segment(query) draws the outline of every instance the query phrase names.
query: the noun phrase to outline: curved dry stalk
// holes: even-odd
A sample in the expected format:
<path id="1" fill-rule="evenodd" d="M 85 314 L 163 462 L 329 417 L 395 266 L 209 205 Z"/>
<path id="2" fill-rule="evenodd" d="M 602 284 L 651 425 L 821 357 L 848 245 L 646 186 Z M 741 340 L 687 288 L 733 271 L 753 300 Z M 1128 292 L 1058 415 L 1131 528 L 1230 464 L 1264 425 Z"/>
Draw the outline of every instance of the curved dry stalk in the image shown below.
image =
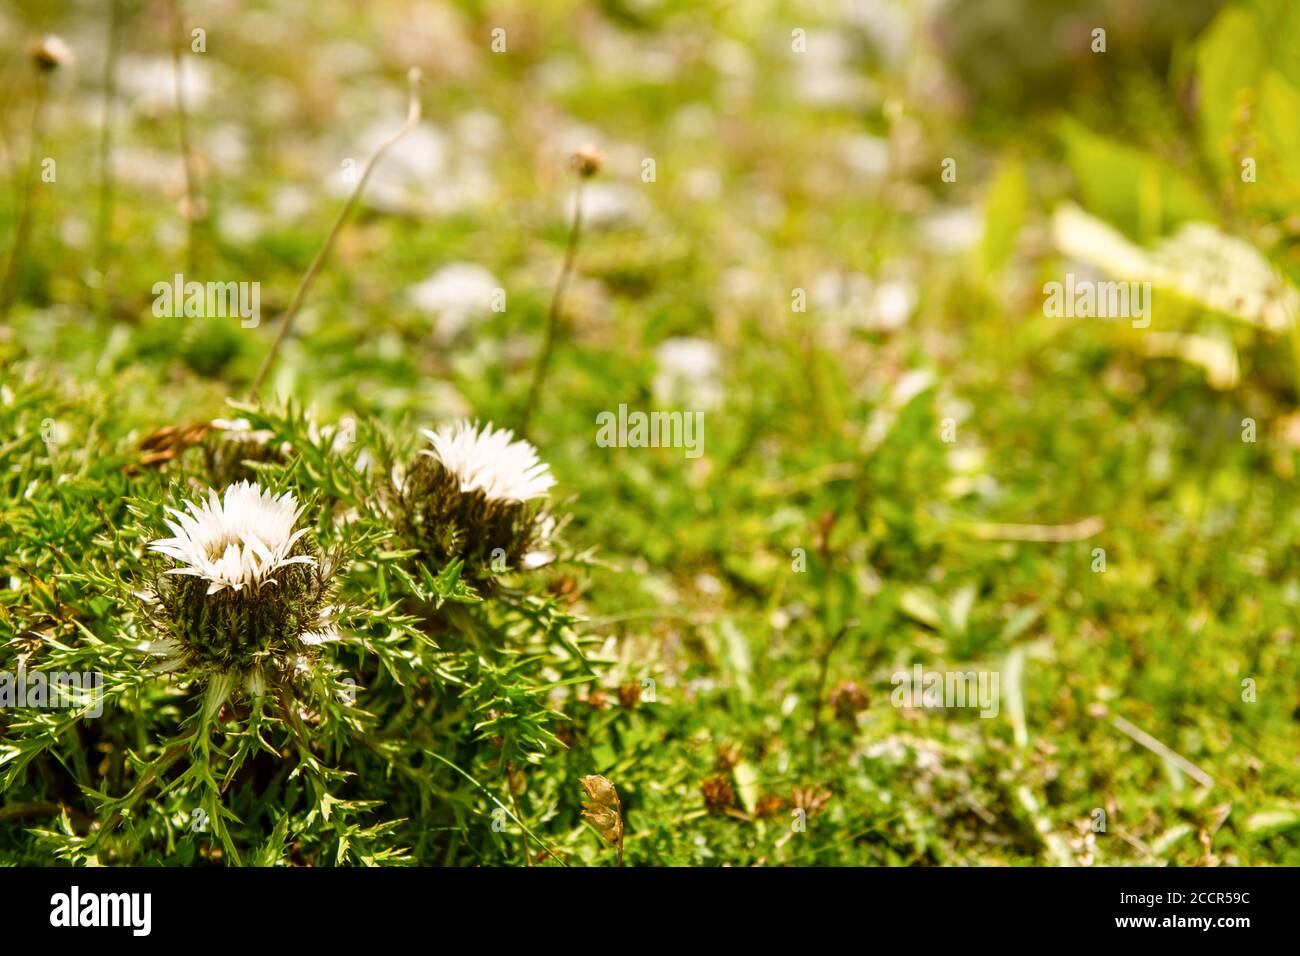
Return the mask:
<path id="1" fill-rule="evenodd" d="M 413 68 L 408 72 L 409 94 L 408 113 L 405 122 L 395 133 L 378 146 L 367 162 L 352 193 L 341 210 L 324 242 L 304 274 L 282 318 L 275 337 L 250 390 L 248 400 L 254 400 L 261 388 L 305 295 L 337 237 L 344 223 L 361 194 L 374 167 L 385 152 L 419 122 L 421 111 L 418 90 L 420 72 L 418 68 Z"/>
<path id="2" fill-rule="evenodd" d="M 120 44 L 119 40 L 122 15 L 122 0 L 110 0 L 104 69 L 102 79 L 102 122 L 98 147 L 100 173 L 98 215 L 95 261 L 99 279 L 98 300 L 101 314 L 107 314 L 106 277 L 111 240 L 114 197 L 112 171 L 112 134 L 116 93 L 116 66 Z"/>
<path id="3" fill-rule="evenodd" d="M 525 405 L 522 411 L 519 433 L 521 438 L 526 438 L 531 415 L 539 400 L 558 335 L 563 296 L 572 272 L 581 234 L 582 218 L 582 198 L 584 178 L 579 178 L 575 191 L 574 210 L 562 269 L 553 292 L 548 309 L 544 343 L 533 376 Z"/>
<path id="4" fill-rule="evenodd" d="M 180 0 L 171 0 L 172 53 L 174 81 L 174 97 L 179 129 L 179 143 L 182 156 L 185 177 L 186 199 L 185 215 L 187 223 L 187 269 L 192 273 L 197 269 L 197 234 L 200 211 L 192 153 L 190 146 L 187 114 L 184 101 L 182 77 L 183 68 L 181 51 L 182 33 L 179 5 Z"/>

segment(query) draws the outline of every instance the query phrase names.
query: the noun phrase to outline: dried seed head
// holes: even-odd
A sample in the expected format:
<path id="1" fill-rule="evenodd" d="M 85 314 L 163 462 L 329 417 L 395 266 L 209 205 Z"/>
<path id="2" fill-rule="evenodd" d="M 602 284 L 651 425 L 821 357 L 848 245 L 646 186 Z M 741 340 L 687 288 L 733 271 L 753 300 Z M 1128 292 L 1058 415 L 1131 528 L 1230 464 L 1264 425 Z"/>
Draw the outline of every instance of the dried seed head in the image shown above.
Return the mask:
<path id="1" fill-rule="evenodd" d="M 854 681 L 846 681 L 837 686 L 831 695 L 830 701 L 837 717 L 842 720 L 852 721 L 856 714 L 865 709 L 869 703 L 869 696 Z"/>
<path id="2" fill-rule="evenodd" d="M 742 752 L 740 747 L 733 743 L 722 743 L 717 746 L 715 754 L 715 764 L 718 770 L 725 772 L 729 771 L 737 765 L 742 758 Z"/>
<path id="3" fill-rule="evenodd" d="M 830 800 L 832 795 L 830 791 L 819 785 L 812 785 L 804 787 L 797 787 L 792 790 L 791 803 L 793 807 L 804 810 L 807 817 L 812 818 L 823 810 Z"/>
<path id="4" fill-rule="evenodd" d="M 72 51 L 60 37 L 51 34 L 29 44 L 28 52 L 36 68 L 43 72 L 52 72 L 61 66 L 65 66 L 71 63 L 73 59 Z"/>
<path id="5" fill-rule="evenodd" d="M 616 789 L 610 781 L 601 775 L 590 775 L 581 779 L 581 784 L 588 799 L 582 802 L 583 808 L 582 815 L 608 844 L 618 848 L 620 863 L 622 855 L 623 825 L 621 817 L 621 806 Z"/>
<path id="6" fill-rule="evenodd" d="M 715 777 L 704 780 L 701 784 L 701 789 L 707 809 L 713 813 L 721 813 L 733 807 L 735 802 L 735 794 L 730 778 L 725 775 Z"/>
<path id="7" fill-rule="evenodd" d="M 590 775 L 582 778 L 581 783 L 587 796 L 592 802 L 602 805 L 613 805 L 619 802 L 617 791 L 613 784 L 606 778 L 600 775 Z"/>
<path id="8" fill-rule="evenodd" d="M 183 454 L 187 449 L 200 442 L 213 426 L 207 422 L 198 422 L 181 426 L 164 426 L 154 431 L 138 445 L 142 453 L 137 466 L 127 465 L 128 473 L 136 473 L 139 467 L 148 468 L 158 468 Z"/>
<path id="9" fill-rule="evenodd" d="M 619 699 L 622 707 L 629 710 L 635 708 L 641 699 L 641 688 L 639 684 L 635 682 L 631 682 L 620 685 L 618 691 Z"/>
<path id="10" fill-rule="evenodd" d="M 570 156 L 570 166 L 581 178 L 590 178 L 599 172 L 603 166 L 604 156 L 592 143 L 585 143 Z"/>

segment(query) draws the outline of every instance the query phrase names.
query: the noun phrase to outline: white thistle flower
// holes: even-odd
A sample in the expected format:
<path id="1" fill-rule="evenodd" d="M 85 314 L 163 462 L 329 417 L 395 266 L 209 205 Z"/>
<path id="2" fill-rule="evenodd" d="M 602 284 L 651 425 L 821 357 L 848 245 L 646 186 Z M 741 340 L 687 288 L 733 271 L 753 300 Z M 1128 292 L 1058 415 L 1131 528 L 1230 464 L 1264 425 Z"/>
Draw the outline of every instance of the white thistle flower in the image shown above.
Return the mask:
<path id="1" fill-rule="evenodd" d="M 481 491 L 489 500 L 523 502 L 546 496 L 549 490 L 556 482 L 547 464 L 539 460 L 535 447 L 525 440 L 515 440 L 512 431 L 504 429 L 494 430 L 490 422 L 480 431 L 478 427 L 463 421 L 435 431 L 422 431 L 433 445 L 433 449 L 422 452 L 438 461 L 459 480 L 461 492 Z"/>
<path id="2" fill-rule="evenodd" d="M 243 481 L 226 487 L 223 499 L 211 490 L 207 501 L 197 506 L 192 502 L 184 502 L 189 513 L 172 508 L 166 510 L 177 519 L 166 523 L 175 537 L 155 540 L 148 546 L 151 550 L 167 555 L 182 564 L 166 573 L 197 576 L 209 582 L 208 595 L 230 588 L 236 591 L 275 582 L 274 574 L 281 568 L 295 564 L 315 565 L 315 559 L 306 555 L 289 556 L 292 547 L 308 529 L 293 530 L 302 509 L 291 492 L 275 496 L 251 482 Z"/>

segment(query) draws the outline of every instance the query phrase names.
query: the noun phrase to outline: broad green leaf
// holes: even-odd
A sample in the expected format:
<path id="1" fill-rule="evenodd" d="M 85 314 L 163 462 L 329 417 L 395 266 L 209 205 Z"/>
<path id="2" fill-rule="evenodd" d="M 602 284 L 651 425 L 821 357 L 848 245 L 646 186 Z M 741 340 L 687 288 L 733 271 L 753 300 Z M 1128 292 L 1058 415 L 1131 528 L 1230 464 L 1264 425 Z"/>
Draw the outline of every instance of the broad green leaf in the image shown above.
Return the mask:
<path id="1" fill-rule="evenodd" d="M 1140 149 L 1095 133 L 1070 117 L 1061 122 L 1060 134 L 1066 149 L 1067 160 L 1075 175 L 1084 204 L 1091 212 L 1110 222 L 1132 238 L 1153 238 L 1188 220 L 1213 220 L 1215 211 L 1188 178 L 1167 162 Z"/>
<path id="2" fill-rule="evenodd" d="M 980 263 L 986 274 L 995 275 L 1002 270 L 1014 248 L 1016 238 L 1025 220 L 1028 197 L 1028 191 L 1022 166 L 1018 161 L 1010 160 L 1003 164 L 993 184 L 985 204 L 985 225 L 980 250 Z"/>

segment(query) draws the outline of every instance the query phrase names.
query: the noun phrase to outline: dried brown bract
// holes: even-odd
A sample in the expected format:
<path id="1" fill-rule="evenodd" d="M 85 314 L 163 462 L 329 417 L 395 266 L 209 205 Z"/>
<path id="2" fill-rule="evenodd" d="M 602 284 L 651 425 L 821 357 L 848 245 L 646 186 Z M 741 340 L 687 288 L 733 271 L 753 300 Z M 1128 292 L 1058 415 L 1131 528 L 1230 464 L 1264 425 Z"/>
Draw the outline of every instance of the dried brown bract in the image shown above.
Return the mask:
<path id="1" fill-rule="evenodd" d="M 623 851 L 623 823 L 621 815 L 621 805 L 616 788 L 608 779 L 600 775 L 590 775 L 580 779 L 587 798 L 583 803 L 582 815 L 609 845 L 617 847 L 618 853 L 617 865 L 621 866 Z"/>
<path id="2" fill-rule="evenodd" d="M 129 473 L 134 473 L 140 468 L 159 468 L 177 457 L 202 440 L 212 428 L 211 422 L 203 421 L 181 426 L 164 426 L 154 431 L 141 442 L 139 447 L 142 453 L 137 463 L 126 466 Z"/>
<path id="3" fill-rule="evenodd" d="M 791 799 L 792 807 L 803 810 L 808 818 L 812 818 L 825 809 L 832 796 L 829 790 L 819 785 L 814 785 L 793 788 Z"/>

